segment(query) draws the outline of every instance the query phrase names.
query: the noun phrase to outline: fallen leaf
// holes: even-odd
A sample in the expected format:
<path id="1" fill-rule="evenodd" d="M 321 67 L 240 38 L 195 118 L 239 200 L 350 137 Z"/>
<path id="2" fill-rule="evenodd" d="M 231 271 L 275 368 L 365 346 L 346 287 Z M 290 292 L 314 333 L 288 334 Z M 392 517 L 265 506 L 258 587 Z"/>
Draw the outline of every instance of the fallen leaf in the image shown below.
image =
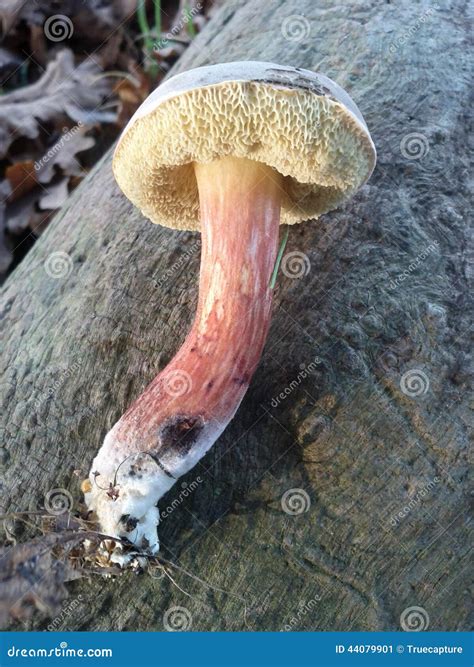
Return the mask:
<path id="1" fill-rule="evenodd" d="M 7 200 L 10 202 L 17 200 L 34 188 L 37 184 L 35 168 L 34 162 L 30 160 L 26 161 L 18 162 L 8 167 L 5 172 L 6 177 L 10 183 L 11 191 Z"/>
<path id="2" fill-rule="evenodd" d="M 9 0 L 8 3 L 3 2 L 0 8 L 0 20 L 1 34 L 2 38 L 9 32 L 19 18 L 21 10 L 26 3 L 26 0 Z"/>
<path id="3" fill-rule="evenodd" d="M 52 185 L 49 185 L 46 193 L 40 198 L 39 203 L 40 209 L 50 209 L 54 210 L 60 208 L 68 197 L 68 178 L 63 178 L 62 180 Z"/>
<path id="4" fill-rule="evenodd" d="M 67 539 L 64 535 L 53 533 L 16 546 L 0 548 L 0 625 L 4 628 L 11 618 L 19 620 L 25 620 L 31 617 L 35 608 L 50 616 L 58 612 L 67 593 L 64 582 L 81 577 L 66 561 L 59 560 L 53 556 L 53 549 Z M 69 539 L 78 541 L 81 537 L 79 533 Z"/>
<path id="5" fill-rule="evenodd" d="M 124 127 L 135 111 L 149 94 L 150 83 L 148 78 L 142 70 L 136 70 L 133 75 L 119 80 L 114 89 L 118 96 L 120 101 L 120 109 L 117 121 L 120 127 Z"/>
<path id="6" fill-rule="evenodd" d="M 111 114 L 102 114 L 97 109 L 110 88 L 110 83 L 104 78 L 97 76 L 100 70 L 94 61 L 89 58 L 75 68 L 73 54 L 69 49 L 58 52 L 56 58 L 48 64 L 47 69 L 38 81 L 0 97 L 0 157 L 4 157 L 13 141 L 20 136 L 33 139 L 39 136 L 40 124 L 51 122 L 58 124 L 65 114 L 76 123 L 93 122 L 99 119 L 106 123 Z"/>
<path id="7" fill-rule="evenodd" d="M 36 161 L 36 177 L 40 183 L 49 183 L 52 179 L 56 172 L 56 168 L 60 168 L 67 176 L 80 175 L 83 171 L 80 163 L 76 157 L 77 153 L 87 150 L 95 145 L 95 140 L 91 137 L 85 135 L 88 129 L 83 126 L 76 126 L 63 133 L 53 145 L 49 147 L 45 153 L 40 159 Z"/>
<path id="8" fill-rule="evenodd" d="M 38 186 L 23 197 L 7 205 L 5 213 L 5 226 L 8 231 L 15 234 L 19 234 L 28 228 L 33 229 L 37 220 L 36 207 L 36 203 L 41 195 L 42 189 Z"/>

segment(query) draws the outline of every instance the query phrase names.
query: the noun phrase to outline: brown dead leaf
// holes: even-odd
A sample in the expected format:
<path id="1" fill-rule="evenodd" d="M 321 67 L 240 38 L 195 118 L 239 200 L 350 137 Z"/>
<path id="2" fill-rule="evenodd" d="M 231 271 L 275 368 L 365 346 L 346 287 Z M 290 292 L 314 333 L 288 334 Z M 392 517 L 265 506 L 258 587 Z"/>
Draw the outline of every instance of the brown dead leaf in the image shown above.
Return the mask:
<path id="1" fill-rule="evenodd" d="M 114 88 L 114 92 L 118 95 L 120 102 L 120 110 L 118 116 L 117 122 L 120 127 L 124 127 L 135 111 L 149 94 L 150 82 L 147 76 L 142 70 L 136 69 L 131 77 L 120 79 Z"/>
<path id="2" fill-rule="evenodd" d="M 48 61 L 48 54 L 43 25 L 30 25 L 30 35 L 29 44 L 31 53 L 34 53 L 35 61 L 39 63 L 44 67 Z"/>
<path id="3" fill-rule="evenodd" d="M 106 78 L 98 77 L 99 67 L 89 58 L 75 68 L 72 52 L 66 49 L 57 53 L 56 58 L 48 64 L 47 69 L 39 80 L 32 84 L 18 89 L 0 98 L 0 157 L 4 157 L 13 141 L 18 137 L 37 138 L 40 131 L 39 123 L 60 123 L 65 114 L 76 123 L 93 123 L 103 120 L 110 121 L 111 117 L 110 113 L 103 114 L 98 108 L 110 88 L 110 84 Z"/>
<path id="4" fill-rule="evenodd" d="M 7 201 L 12 202 L 20 198 L 33 189 L 37 184 L 34 162 L 30 160 L 27 161 L 19 162 L 7 167 L 5 174 L 10 184 L 11 191 Z"/>
<path id="5" fill-rule="evenodd" d="M 43 157 L 36 161 L 36 174 L 37 180 L 41 183 L 50 183 L 56 172 L 56 168 L 61 169 L 64 174 L 68 176 L 79 175 L 83 172 L 81 165 L 75 155 L 94 146 L 95 140 L 91 137 L 85 135 L 87 128 L 83 126 L 76 126 L 63 133 L 53 145 L 48 148 Z"/>
<path id="6" fill-rule="evenodd" d="M 54 548 L 63 543 L 65 539 L 76 540 L 82 539 L 79 533 L 68 538 L 63 534 L 53 533 L 16 546 L 0 548 L 0 625 L 4 628 L 11 618 L 22 620 L 28 619 L 33 613 L 37 609 L 50 616 L 58 612 L 62 602 L 67 596 L 64 582 L 81 577 L 66 561 L 56 559 L 53 554 Z"/>

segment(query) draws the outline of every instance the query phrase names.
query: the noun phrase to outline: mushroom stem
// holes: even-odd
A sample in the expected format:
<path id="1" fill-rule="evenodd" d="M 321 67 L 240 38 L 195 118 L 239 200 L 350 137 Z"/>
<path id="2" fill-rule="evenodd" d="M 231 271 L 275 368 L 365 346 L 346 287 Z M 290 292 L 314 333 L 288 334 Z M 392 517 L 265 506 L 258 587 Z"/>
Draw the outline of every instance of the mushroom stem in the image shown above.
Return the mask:
<path id="1" fill-rule="evenodd" d="M 155 506 L 159 498 L 208 451 L 233 417 L 248 387 L 261 355 L 270 323 L 272 296 L 270 282 L 277 252 L 280 211 L 281 176 L 270 167 L 244 158 L 226 157 L 207 164 L 194 164 L 200 202 L 202 244 L 198 307 L 194 323 L 183 345 L 172 360 L 149 385 L 107 435 L 91 469 L 92 492 L 86 494 L 86 502 L 97 514 L 103 530 L 108 534 L 126 537 L 139 546 L 158 550 L 156 531 L 159 516 Z"/>

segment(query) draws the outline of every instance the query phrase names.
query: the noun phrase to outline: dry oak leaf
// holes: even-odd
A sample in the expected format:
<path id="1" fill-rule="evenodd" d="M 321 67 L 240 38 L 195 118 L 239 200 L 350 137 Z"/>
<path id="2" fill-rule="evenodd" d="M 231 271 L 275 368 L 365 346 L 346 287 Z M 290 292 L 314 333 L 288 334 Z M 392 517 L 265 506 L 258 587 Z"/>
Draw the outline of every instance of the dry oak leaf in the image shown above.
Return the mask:
<path id="1" fill-rule="evenodd" d="M 30 160 L 19 162 L 17 162 L 6 168 L 5 173 L 6 177 L 10 184 L 11 190 L 7 201 L 12 202 L 20 198 L 26 194 L 36 186 L 37 182 L 34 163 Z"/>
<path id="2" fill-rule="evenodd" d="M 91 137 L 85 135 L 87 128 L 79 125 L 71 129 L 64 132 L 53 145 L 46 149 L 45 154 L 35 162 L 37 180 L 41 183 L 49 183 L 56 173 L 55 167 L 59 168 L 68 176 L 79 175 L 83 174 L 83 169 L 75 155 L 90 148 L 95 145 L 95 140 Z"/>
<path id="3" fill-rule="evenodd" d="M 67 562 L 54 558 L 53 549 L 63 541 L 68 539 L 79 539 L 81 535 L 70 538 L 66 535 L 51 534 L 16 546 L 0 548 L 0 561 L 2 566 L 0 572 L 0 626 L 5 627 L 11 617 L 21 620 L 31 617 L 34 610 L 38 609 L 48 615 L 53 615 L 59 610 L 62 602 L 68 595 L 64 585 L 65 582 L 80 577 L 80 574 L 73 570 Z"/>
<path id="4" fill-rule="evenodd" d="M 39 123 L 54 123 L 60 127 L 65 114 L 76 123 L 91 124 L 104 120 L 98 107 L 110 89 L 110 84 L 106 77 L 99 77 L 100 69 L 93 60 L 87 59 L 76 67 L 71 50 L 63 50 L 58 52 L 55 59 L 49 63 L 43 75 L 34 83 L 0 97 L 0 158 L 5 156 L 11 144 L 17 137 L 37 138 L 40 131 Z M 110 114 L 106 114 L 106 120 L 110 120 Z"/>

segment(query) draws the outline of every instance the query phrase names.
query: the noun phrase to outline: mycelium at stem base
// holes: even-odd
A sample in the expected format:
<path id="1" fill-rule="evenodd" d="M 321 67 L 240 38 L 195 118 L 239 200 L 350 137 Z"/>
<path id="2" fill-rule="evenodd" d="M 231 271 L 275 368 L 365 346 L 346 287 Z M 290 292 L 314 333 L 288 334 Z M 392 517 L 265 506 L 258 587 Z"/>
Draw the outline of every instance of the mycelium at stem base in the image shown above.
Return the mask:
<path id="1" fill-rule="evenodd" d="M 233 417 L 246 391 L 259 361 L 269 328 L 272 298 L 270 281 L 276 258 L 280 217 L 281 176 L 272 168 L 245 158 L 225 157 L 211 163 L 194 165 L 199 192 L 202 242 L 198 308 L 193 326 L 180 350 L 164 370 L 159 374 L 110 431 L 93 463 L 85 494 L 87 506 L 95 512 L 104 534 L 128 539 L 139 548 L 155 552 L 159 549 L 157 529 L 159 514 L 156 504 L 160 497 L 208 451 Z"/>

